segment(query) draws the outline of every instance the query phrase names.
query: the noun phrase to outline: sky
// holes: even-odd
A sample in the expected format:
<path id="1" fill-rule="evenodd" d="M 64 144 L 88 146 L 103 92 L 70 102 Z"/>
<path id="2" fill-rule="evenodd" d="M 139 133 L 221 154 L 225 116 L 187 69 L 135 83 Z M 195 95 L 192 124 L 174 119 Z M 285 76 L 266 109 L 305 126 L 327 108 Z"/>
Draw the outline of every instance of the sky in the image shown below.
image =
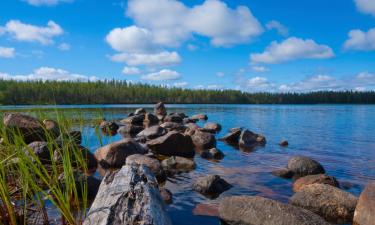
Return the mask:
<path id="1" fill-rule="evenodd" d="M 249 92 L 304 92 L 324 90 L 355 90 L 360 91 L 375 90 L 375 0 L 231 0 L 192 0 L 186 1 L 164 0 L 2 0 L 0 4 L 0 79 L 31 80 L 69 80 L 92 81 L 108 79 L 114 79 L 193 89 L 234 89 Z"/>

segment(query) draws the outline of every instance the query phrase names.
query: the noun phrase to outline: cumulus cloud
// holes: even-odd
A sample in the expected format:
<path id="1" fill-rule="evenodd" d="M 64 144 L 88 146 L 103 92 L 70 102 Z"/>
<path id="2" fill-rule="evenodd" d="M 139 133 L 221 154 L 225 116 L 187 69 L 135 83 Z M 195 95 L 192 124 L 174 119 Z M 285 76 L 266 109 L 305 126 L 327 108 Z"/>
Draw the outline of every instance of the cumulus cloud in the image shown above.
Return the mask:
<path id="1" fill-rule="evenodd" d="M 24 75 L 12 75 L 5 73 L 0 73 L 0 79 L 9 80 L 18 80 L 22 81 L 35 80 L 40 80 L 44 81 L 48 80 L 65 81 L 95 81 L 99 80 L 99 78 L 95 76 L 90 76 L 68 72 L 68 71 L 61 69 L 49 67 L 41 67 L 39 68 L 34 70 L 32 73 Z"/>
<path id="2" fill-rule="evenodd" d="M 14 58 L 15 56 L 15 48 L 3 47 L 0 46 L 0 57 L 7 58 Z"/>
<path id="3" fill-rule="evenodd" d="M 289 35 L 289 31 L 287 27 L 282 24 L 279 21 L 273 20 L 271 21 L 266 24 L 266 28 L 269 30 L 273 30 L 274 29 L 281 35 L 285 37 Z"/>
<path id="4" fill-rule="evenodd" d="M 133 75 L 140 74 L 141 72 L 139 68 L 135 67 L 129 67 L 125 66 L 122 71 L 123 74 L 128 75 Z"/>
<path id="5" fill-rule="evenodd" d="M 67 2 L 73 2 L 73 0 L 23 0 L 25 1 L 29 4 L 35 6 L 52 6 L 56 5 L 60 3 Z"/>
<path id="6" fill-rule="evenodd" d="M 216 76 L 220 77 L 224 77 L 226 75 L 222 72 L 218 72 L 217 71 Z"/>
<path id="7" fill-rule="evenodd" d="M 267 67 L 263 66 L 255 66 L 255 65 L 250 68 L 255 72 L 261 73 L 269 71 L 269 69 Z"/>
<path id="8" fill-rule="evenodd" d="M 59 50 L 64 51 L 69 51 L 71 48 L 70 44 L 66 43 L 61 43 L 58 47 Z"/>
<path id="9" fill-rule="evenodd" d="M 157 72 L 151 73 L 143 76 L 140 78 L 144 80 L 155 81 L 161 81 L 172 80 L 176 80 L 180 78 L 182 76 L 177 72 L 172 70 L 166 69 L 164 69 Z"/>
<path id="10" fill-rule="evenodd" d="M 173 86 L 179 88 L 183 88 L 187 86 L 188 84 L 188 82 L 177 82 L 173 84 Z"/>
<path id="11" fill-rule="evenodd" d="M 348 50 L 353 50 L 370 51 L 375 50 L 375 28 L 372 28 L 366 32 L 358 29 L 354 30 L 351 30 L 348 35 L 349 37 L 344 44 L 344 48 Z"/>
<path id="12" fill-rule="evenodd" d="M 359 11 L 366 14 L 370 14 L 374 16 L 375 16 L 375 1 L 371 0 L 355 0 L 356 5 Z"/>
<path id="13" fill-rule="evenodd" d="M 167 66 L 176 64 L 180 62 L 181 62 L 181 58 L 177 52 L 172 52 L 164 51 L 162 52 L 153 54 L 131 53 L 121 53 L 111 56 L 111 59 L 116 62 L 123 62 L 130 66 L 137 66 L 141 65 L 150 66 Z"/>
<path id="14" fill-rule="evenodd" d="M 325 45 L 317 44 L 314 40 L 308 39 L 304 40 L 299 38 L 294 37 L 290 37 L 280 43 L 275 41 L 271 42 L 271 44 L 267 47 L 263 53 L 256 53 L 250 55 L 250 59 L 252 63 L 266 63 L 271 64 L 278 63 L 300 59 L 321 59 L 330 58 L 334 56 L 333 50 L 329 46 Z"/>
<path id="15" fill-rule="evenodd" d="M 258 77 L 254 77 L 247 80 L 246 85 L 246 89 L 249 91 L 254 92 L 273 91 L 272 89 L 274 89 L 276 85 L 268 81 L 268 79 L 264 77 L 262 77 L 256 76 Z"/>
<path id="16" fill-rule="evenodd" d="M 53 38 L 60 35 L 64 33 L 63 29 L 57 24 L 53 21 L 48 21 L 47 25 L 43 27 L 44 26 L 38 26 L 24 23 L 18 20 L 9 20 L 4 27 L 0 27 L 0 34 L 8 34 L 12 38 L 19 41 L 32 42 L 37 42 L 43 45 L 53 44 Z"/>

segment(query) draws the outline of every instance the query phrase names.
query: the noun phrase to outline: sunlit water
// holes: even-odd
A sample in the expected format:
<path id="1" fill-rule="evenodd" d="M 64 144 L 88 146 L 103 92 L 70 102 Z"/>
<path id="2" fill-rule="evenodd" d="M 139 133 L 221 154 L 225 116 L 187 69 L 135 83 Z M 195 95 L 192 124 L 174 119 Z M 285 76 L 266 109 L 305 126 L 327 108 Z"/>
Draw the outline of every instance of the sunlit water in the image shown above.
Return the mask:
<path id="1" fill-rule="evenodd" d="M 259 148 L 252 152 L 242 152 L 219 141 L 216 146 L 226 154 L 225 158 L 218 162 L 211 162 L 196 156 L 195 160 L 197 167 L 193 172 L 181 174 L 168 180 L 166 186 L 173 194 L 173 203 L 167 207 L 174 224 L 219 224 L 219 219 L 212 217 L 193 215 L 193 210 L 198 203 L 217 203 L 223 196 L 238 195 L 258 195 L 286 202 L 292 194 L 292 181 L 283 179 L 273 176 L 270 172 L 275 169 L 286 166 L 288 158 L 294 155 L 303 155 L 312 157 L 321 163 L 325 168 L 328 174 L 336 177 L 341 183 L 351 183 L 348 191 L 358 196 L 368 181 L 375 180 L 375 106 L 369 105 L 167 105 L 168 112 L 183 112 L 189 115 L 200 113 L 206 113 L 209 117 L 208 121 L 217 122 L 224 127 L 217 137 L 222 137 L 231 127 L 244 127 L 267 136 L 267 146 Z M 107 119 L 119 120 L 125 118 L 128 113 L 139 107 L 143 107 L 152 112 L 152 105 L 95 105 L 83 106 L 61 106 L 69 114 L 75 117 L 76 108 L 80 108 L 80 113 L 89 119 L 98 111 L 102 111 Z M 196 178 L 208 174 L 217 174 L 233 185 L 231 189 L 225 192 L 218 199 L 210 200 L 192 190 L 191 186 Z M 84 130 L 84 145 L 94 152 L 100 145 L 93 127 L 89 125 Z M 0 110 L 13 111 L 17 110 L 26 111 L 33 108 L 38 108 L 42 106 L 10 107 L 0 106 Z M 103 136 L 103 144 L 120 139 L 119 135 L 112 137 Z M 278 145 L 281 139 L 289 140 L 289 146 L 285 148 Z"/>

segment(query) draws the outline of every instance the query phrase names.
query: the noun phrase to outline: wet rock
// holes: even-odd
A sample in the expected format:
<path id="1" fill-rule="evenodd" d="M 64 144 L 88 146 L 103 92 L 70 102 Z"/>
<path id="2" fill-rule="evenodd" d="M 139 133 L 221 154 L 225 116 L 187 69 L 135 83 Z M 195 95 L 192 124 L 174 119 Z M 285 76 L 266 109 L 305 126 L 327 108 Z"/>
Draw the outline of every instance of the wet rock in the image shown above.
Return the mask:
<path id="1" fill-rule="evenodd" d="M 288 141 L 286 140 L 282 140 L 279 144 L 280 146 L 285 147 L 289 145 Z"/>
<path id="2" fill-rule="evenodd" d="M 179 156 L 193 158 L 195 153 L 193 144 L 191 138 L 188 136 L 180 133 L 176 131 L 171 131 L 165 135 L 149 141 L 147 141 L 147 145 L 154 153 L 162 155 L 171 156 Z"/>
<path id="3" fill-rule="evenodd" d="M 165 122 L 169 122 L 182 123 L 183 119 L 180 115 L 176 114 L 171 114 L 166 116 L 165 116 L 163 121 Z"/>
<path id="4" fill-rule="evenodd" d="M 27 115 L 25 115 L 18 113 L 5 113 L 3 118 L 3 122 L 5 126 L 5 128 L 10 130 L 13 132 L 7 132 L 8 137 L 10 141 L 13 141 L 15 137 L 12 135 L 16 134 L 18 136 L 22 137 L 26 144 L 28 144 L 35 141 L 42 141 L 46 139 L 45 134 L 45 130 L 42 122 L 35 118 Z"/>
<path id="5" fill-rule="evenodd" d="M 149 151 L 140 144 L 129 138 L 126 138 L 119 141 L 111 143 L 96 150 L 95 156 L 100 165 L 105 169 L 112 168 L 121 168 L 126 162 L 126 158 L 131 155 L 136 154 L 145 154 Z"/>
<path id="6" fill-rule="evenodd" d="M 195 123 L 199 120 L 197 119 L 187 118 L 183 118 L 183 124 L 194 123 Z"/>
<path id="7" fill-rule="evenodd" d="M 229 225 L 319 225 L 330 225 L 324 219 L 309 211 L 291 205 L 285 204 L 269 199 L 257 196 L 234 196 L 230 197 L 226 197 L 221 200 L 219 207 L 219 217 Z"/>
<path id="8" fill-rule="evenodd" d="M 339 187 L 339 184 L 335 177 L 330 176 L 323 174 L 317 174 L 315 175 L 310 175 L 302 177 L 296 180 L 293 185 L 293 191 L 296 192 L 300 191 L 303 187 L 310 184 L 314 184 L 316 183 L 321 184 L 325 184 L 330 185 L 335 187 Z"/>
<path id="9" fill-rule="evenodd" d="M 99 127 L 101 130 L 103 134 L 110 135 L 112 136 L 116 134 L 118 129 L 119 129 L 119 127 L 115 122 L 111 121 L 106 121 L 104 120 L 100 123 Z"/>
<path id="10" fill-rule="evenodd" d="M 295 176 L 301 177 L 309 175 L 319 174 L 323 174 L 326 172 L 325 171 L 322 165 L 316 161 L 308 157 L 302 156 L 294 156 L 289 159 L 288 162 L 287 168 L 294 172 Z"/>
<path id="11" fill-rule="evenodd" d="M 375 223 L 375 182 L 373 181 L 367 185 L 363 191 L 360 196 L 355 210 L 353 224 L 356 225 L 374 225 Z"/>
<path id="12" fill-rule="evenodd" d="M 218 140 L 220 140 L 233 145 L 237 145 L 238 144 L 241 133 L 241 128 L 237 129 L 233 129 L 233 127 L 228 134 L 227 134 L 223 137 Z"/>
<path id="13" fill-rule="evenodd" d="M 137 137 L 144 137 L 148 140 L 154 139 L 161 136 L 165 135 L 168 132 L 165 129 L 158 125 L 154 125 L 156 126 L 152 126 L 145 129 L 139 133 L 138 132 Z"/>
<path id="14" fill-rule="evenodd" d="M 196 130 L 202 128 L 200 126 L 194 123 L 189 123 L 185 124 L 185 127 L 190 131 Z"/>
<path id="15" fill-rule="evenodd" d="M 129 124 L 125 124 L 127 125 L 122 126 L 118 129 L 118 133 L 124 138 L 127 138 L 132 137 L 136 135 L 144 129 L 142 126 L 135 125 Z"/>
<path id="16" fill-rule="evenodd" d="M 214 133 L 216 133 L 220 131 L 221 131 L 222 128 L 220 124 L 211 122 L 207 122 L 204 126 L 204 128 Z"/>
<path id="17" fill-rule="evenodd" d="M 146 110 L 143 108 L 139 108 L 135 110 L 134 115 L 137 115 L 146 114 Z"/>
<path id="18" fill-rule="evenodd" d="M 294 175 L 293 171 L 290 170 L 285 168 L 280 168 L 282 169 L 279 169 L 272 171 L 272 173 L 275 177 L 276 176 L 288 179 L 292 178 Z"/>
<path id="19" fill-rule="evenodd" d="M 210 133 L 206 132 L 203 132 L 199 130 L 195 130 L 194 134 L 190 136 L 194 145 L 197 149 L 208 149 L 215 148 L 216 146 L 216 141 L 215 136 Z"/>
<path id="20" fill-rule="evenodd" d="M 264 136 L 254 133 L 246 129 L 241 132 L 239 139 L 239 147 L 249 148 L 253 148 L 257 146 L 261 146 L 266 144 L 266 140 Z"/>
<path id="21" fill-rule="evenodd" d="M 218 160 L 224 158 L 224 156 L 225 156 L 223 152 L 216 148 L 212 148 L 208 150 L 204 150 L 201 154 L 201 157 L 207 159 L 216 159 Z"/>
<path id="22" fill-rule="evenodd" d="M 152 126 L 157 124 L 159 123 L 159 119 L 155 115 L 150 113 L 146 113 L 145 116 L 144 121 L 144 125 L 148 126 Z"/>
<path id="23" fill-rule="evenodd" d="M 43 124 L 45 128 L 48 132 L 51 138 L 53 139 L 57 138 L 60 134 L 60 128 L 57 122 L 53 120 L 48 119 L 44 119 L 46 120 L 43 120 Z"/>
<path id="24" fill-rule="evenodd" d="M 171 191 L 163 187 L 161 188 L 159 188 L 161 197 L 162 197 L 163 201 L 167 204 L 172 204 L 173 202 L 173 196 L 171 192 L 169 192 Z"/>
<path id="25" fill-rule="evenodd" d="M 32 154 L 30 154 L 28 150 L 31 150 L 36 157 L 43 163 L 46 164 L 50 164 L 51 162 L 51 152 L 53 155 L 54 146 L 50 145 L 46 142 L 40 141 L 36 141 L 29 144 L 28 145 L 28 149 L 24 148 L 24 151 L 26 155 L 28 155 L 34 162 L 34 158 Z"/>
<path id="26" fill-rule="evenodd" d="M 124 119 L 120 121 L 123 124 L 129 124 L 142 126 L 143 124 L 144 118 L 145 120 L 145 116 L 144 114 L 140 114 L 138 115 L 134 115 Z"/>
<path id="27" fill-rule="evenodd" d="M 211 198 L 215 198 L 217 197 L 223 192 L 230 189 L 231 187 L 232 186 L 219 176 L 217 175 L 206 175 L 208 176 L 201 177 L 197 179 L 193 185 L 193 190 L 197 191 L 198 192 Z"/>
<path id="28" fill-rule="evenodd" d="M 196 165 L 194 161 L 188 158 L 181 157 L 177 156 L 173 156 L 171 157 L 163 160 L 161 164 L 163 168 L 163 169 L 171 174 L 183 172 L 188 172 L 194 169 L 195 169 Z"/>
<path id="29" fill-rule="evenodd" d="M 197 114 L 190 117 L 190 118 L 194 120 L 207 120 L 208 118 L 209 117 L 205 114 Z"/>
<path id="30" fill-rule="evenodd" d="M 187 128 L 183 125 L 179 123 L 173 122 L 165 122 L 160 125 L 160 126 L 164 128 L 168 131 L 173 131 L 173 130 L 181 132 L 184 132 L 186 129 Z"/>
<path id="31" fill-rule="evenodd" d="M 160 102 L 156 104 L 154 108 L 154 112 L 155 114 L 159 119 L 162 118 L 167 115 L 167 111 L 163 102 Z"/>
<path id="32" fill-rule="evenodd" d="M 354 195 L 350 194 L 330 185 L 322 184 L 311 184 L 303 187 L 300 191 L 296 193 L 289 199 L 289 203 L 296 206 L 304 208 L 313 212 L 321 216 L 330 222 L 341 224 L 346 223 L 351 223 L 353 219 L 354 211 L 357 203 L 357 199 Z"/>
<path id="33" fill-rule="evenodd" d="M 132 155 L 131 155 L 126 158 L 126 165 L 130 165 L 134 163 L 138 165 L 144 165 L 150 168 L 151 172 L 155 175 L 156 179 L 160 182 L 164 182 L 166 179 L 166 175 L 160 163 L 157 159 L 148 157 L 149 156 L 138 154 L 134 154 Z"/>

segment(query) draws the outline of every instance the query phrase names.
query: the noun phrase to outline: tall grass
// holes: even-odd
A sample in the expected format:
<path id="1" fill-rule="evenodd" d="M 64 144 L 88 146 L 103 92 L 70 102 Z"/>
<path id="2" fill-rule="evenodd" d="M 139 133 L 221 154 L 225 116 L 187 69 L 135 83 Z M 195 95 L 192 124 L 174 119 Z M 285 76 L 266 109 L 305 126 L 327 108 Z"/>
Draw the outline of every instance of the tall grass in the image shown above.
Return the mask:
<path id="1" fill-rule="evenodd" d="M 3 125 L 1 115 L 0 117 L 1 121 L 0 126 L 0 136 L 3 139 L 0 145 L 0 224 L 12 224 L 10 225 L 41 223 L 48 224 L 53 220 L 57 219 L 58 223 L 71 225 L 82 224 L 86 214 L 88 205 L 87 198 L 87 179 L 77 179 L 84 176 L 89 173 L 86 160 L 79 145 L 77 145 L 73 137 L 69 135 L 61 135 L 59 142 L 56 138 L 56 136 L 46 129 L 44 131 L 50 158 L 48 162 L 41 160 L 25 142 L 18 130 L 8 128 Z M 61 112 L 55 111 L 54 120 L 59 124 L 58 128 L 59 134 L 67 134 L 74 128 L 82 131 L 85 123 L 83 116 L 78 113 L 74 119 L 65 117 Z M 57 209 L 59 215 L 56 219 L 51 214 L 47 205 L 52 205 Z M 52 117 L 43 113 L 39 113 L 38 118 L 43 120 L 47 116 Z"/>

